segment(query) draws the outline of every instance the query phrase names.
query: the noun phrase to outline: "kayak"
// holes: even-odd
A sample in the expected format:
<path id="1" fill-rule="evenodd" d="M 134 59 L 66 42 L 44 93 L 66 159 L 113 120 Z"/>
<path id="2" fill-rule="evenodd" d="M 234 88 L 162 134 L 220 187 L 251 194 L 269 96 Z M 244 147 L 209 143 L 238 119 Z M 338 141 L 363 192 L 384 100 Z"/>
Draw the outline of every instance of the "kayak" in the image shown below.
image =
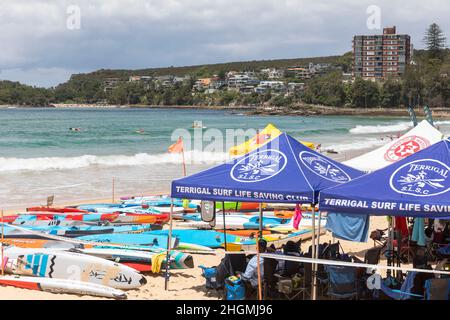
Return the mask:
<path id="1" fill-rule="evenodd" d="M 101 297 L 119 299 L 126 299 L 127 297 L 126 293 L 121 290 L 98 284 L 90 283 L 79 281 L 64 279 L 42 278 L 22 276 L 15 275 L 13 276 L 0 276 L 0 285 L 5 286 L 12 286 L 18 288 L 40 291 L 54 293 L 59 293 L 96 296 Z"/>

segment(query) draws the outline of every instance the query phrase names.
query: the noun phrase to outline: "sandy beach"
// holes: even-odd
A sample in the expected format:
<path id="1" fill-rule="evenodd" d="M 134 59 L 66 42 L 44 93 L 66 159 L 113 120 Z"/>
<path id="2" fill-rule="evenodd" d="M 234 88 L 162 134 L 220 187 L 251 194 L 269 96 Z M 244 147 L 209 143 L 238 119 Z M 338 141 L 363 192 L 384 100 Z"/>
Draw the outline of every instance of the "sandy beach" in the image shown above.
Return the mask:
<path id="1" fill-rule="evenodd" d="M 171 270 L 168 291 L 165 290 L 165 280 L 163 275 L 146 274 L 147 284 L 136 290 L 127 291 L 129 300 L 193 300 L 218 299 L 214 292 L 207 293 L 205 286 L 205 280 L 201 275 L 201 269 L 197 266 L 202 265 L 208 267 L 217 266 L 224 256 L 224 249 L 215 250 L 215 254 L 193 254 L 195 268 L 184 270 Z M 0 287 L 0 300 L 38 300 L 42 299 L 49 300 L 108 300 L 108 299 L 89 296 L 83 296 L 64 294 L 57 294 L 10 287 Z M 358 257 L 363 259 L 365 251 L 373 246 L 373 241 L 369 239 L 368 243 L 359 243 L 347 241 L 340 241 L 344 252 Z M 388 223 L 386 217 L 371 217 L 370 226 L 370 230 L 383 229 L 387 228 Z M 333 241 L 331 234 L 327 231 L 326 235 L 322 235 L 320 239 L 321 243 L 326 242 Z M 301 244 L 302 251 L 306 251 L 309 247 L 312 241 L 306 241 Z M 74 203 L 60 202 L 55 204 L 57 206 L 65 206 L 74 205 Z M 94 203 L 103 203 L 111 201 L 111 199 L 96 199 Z M 6 210 L 4 213 L 5 216 L 12 214 L 18 210 Z M 75 204 L 89 203 L 93 203 L 93 200 L 78 202 Z M 181 224 L 175 221 L 174 228 Z"/>

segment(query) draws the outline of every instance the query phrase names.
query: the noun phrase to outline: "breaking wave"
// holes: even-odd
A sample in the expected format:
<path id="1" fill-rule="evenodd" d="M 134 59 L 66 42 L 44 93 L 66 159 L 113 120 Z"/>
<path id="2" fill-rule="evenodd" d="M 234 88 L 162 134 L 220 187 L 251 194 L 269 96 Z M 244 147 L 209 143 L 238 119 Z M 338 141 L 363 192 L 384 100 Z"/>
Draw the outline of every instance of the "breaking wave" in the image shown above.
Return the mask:
<path id="1" fill-rule="evenodd" d="M 352 142 L 341 144 L 333 145 L 322 148 L 326 150 L 330 149 L 338 152 L 342 152 L 356 150 L 368 149 L 378 147 L 386 144 L 388 142 L 383 140 L 374 138 L 375 139 L 370 139 L 359 141 Z"/>
<path id="2" fill-rule="evenodd" d="M 105 156 L 85 155 L 77 157 L 52 157 L 30 158 L 0 158 L 0 172 L 20 171 L 24 170 L 31 171 L 59 170 L 83 168 L 93 166 L 139 166 L 163 164 L 177 164 L 182 163 L 182 156 L 179 154 L 171 154 L 167 153 L 161 154 L 153 154 L 142 153 L 129 156 L 125 155 L 111 155 Z M 208 152 L 190 151 L 185 153 L 185 161 L 189 164 L 211 164 L 224 162 L 229 159 L 228 153 L 212 152 Z"/>
<path id="3" fill-rule="evenodd" d="M 358 125 L 348 131 L 352 134 L 371 134 L 382 133 L 401 132 L 406 131 L 412 128 L 412 123 L 408 122 L 399 122 L 399 123 L 387 125 L 383 125 L 369 126 Z"/>

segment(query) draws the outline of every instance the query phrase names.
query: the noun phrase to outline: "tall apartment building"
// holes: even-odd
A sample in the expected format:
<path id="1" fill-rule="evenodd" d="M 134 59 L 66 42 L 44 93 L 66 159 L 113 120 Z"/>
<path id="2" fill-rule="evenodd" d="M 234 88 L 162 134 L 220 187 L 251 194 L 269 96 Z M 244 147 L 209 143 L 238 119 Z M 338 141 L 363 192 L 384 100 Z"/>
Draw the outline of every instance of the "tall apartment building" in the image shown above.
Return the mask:
<path id="1" fill-rule="evenodd" d="M 405 35 L 396 34 L 396 27 L 383 28 L 383 35 L 358 35 L 353 37 L 353 70 L 352 74 L 353 78 L 360 77 L 366 80 L 381 80 L 390 77 L 397 77 L 402 75 L 405 71 L 406 65 L 410 63 L 411 55 L 411 41 L 409 35 Z"/>

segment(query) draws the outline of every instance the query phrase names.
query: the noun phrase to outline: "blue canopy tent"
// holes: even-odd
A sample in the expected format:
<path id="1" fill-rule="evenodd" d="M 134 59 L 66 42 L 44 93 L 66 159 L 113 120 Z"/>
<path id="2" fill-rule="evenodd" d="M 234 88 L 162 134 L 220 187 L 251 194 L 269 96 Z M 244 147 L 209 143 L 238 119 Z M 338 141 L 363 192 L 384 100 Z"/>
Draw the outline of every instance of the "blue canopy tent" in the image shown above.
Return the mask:
<path id="1" fill-rule="evenodd" d="M 344 185 L 335 186 L 321 192 L 319 208 L 324 211 L 330 211 L 372 215 L 406 216 L 413 217 L 440 218 L 450 216 L 450 140 L 444 140 L 387 167 L 356 179 Z"/>
<path id="2" fill-rule="evenodd" d="M 347 183 L 353 179 L 364 174 L 360 171 L 339 163 L 312 150 L 285 133 L 257 149 L 243 156 L 218 166 L 172 182 L 171 197 L 216 201 L 274 202 L 279 203 L 311 204 L 313 208 L 313 218 L 315 215 L 315 206 L 318 202 L 319 192 L 326 188 Z M 313 243 L 315 242 L 315 219 L 312 219 L 313 225 Z M 262 210 L 260 210 L 260 222 L 262 219 Z M 315 248 L 313 244 L 313 257 L 315 256 Z"/>
<path id="3" fill-rule="evenodd" d="M 173 197 L 217 201 L 240 201 L 253 202 L 300 203 L 317 204 L 319 194 L 321 190 L 346 183 L 365 173 L 349 167 L 324 156 L 315 151 L 308 148 L 284 132 L 278 137 L 259 148 L 243 156 L 218 166 L 172 182 L 171 195 Z"/>
<path id="4" fill-rule="evenodd" d="M 345 212 L 349 215 L 372 215 L 405 216 L 419 218 L 448 218 L 450 214 L 450 140 L 444 140 L 431 146 L 389 166 L 356 179 L 345 185 L 335 186 L 321 192 L 319 205 L 321 211 Z M 418 219 L 418 226 L 414 229 L 419 235 L 417 239 L 421 241 L 419 229 L 423 229 L 423 219 Z M 389 238 L 390 245 L 389 250 L 393 250 L 393 233 L 392 224 L 390 223 L 391 232 Z"/>

